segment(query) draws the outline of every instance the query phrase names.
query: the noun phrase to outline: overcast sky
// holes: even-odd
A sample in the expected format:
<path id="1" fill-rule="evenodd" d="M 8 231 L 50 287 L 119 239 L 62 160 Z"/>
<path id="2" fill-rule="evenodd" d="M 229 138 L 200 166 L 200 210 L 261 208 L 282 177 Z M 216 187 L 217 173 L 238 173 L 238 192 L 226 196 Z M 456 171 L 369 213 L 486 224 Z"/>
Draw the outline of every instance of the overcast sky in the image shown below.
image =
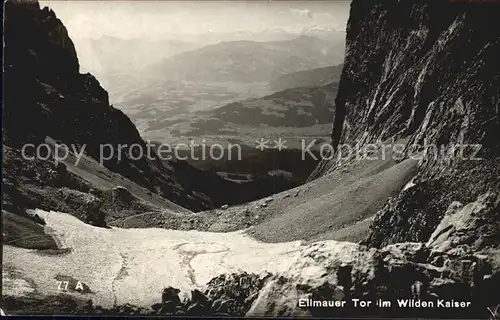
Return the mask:
<path id="1" fill-rule="evenodd" d="M 337 0 L 333 1 L 146 1 L 142 0 L 128 1 L 72 1 L 58 0 L 46 1 L 40 0 L 41 5 L 51 7 L 66 26 L 72 38 L 98 38 L 103 35 L 117 36 L 125 38 L 143 37 L 164 38 L 171 34 L 185 33 L 190 34 L 197 34 L 209 32 L 251 31 L 278 28 L 294 32 L 315 26 L 340 30 L 344 29 L 348 19 L 350 2 Z"/>

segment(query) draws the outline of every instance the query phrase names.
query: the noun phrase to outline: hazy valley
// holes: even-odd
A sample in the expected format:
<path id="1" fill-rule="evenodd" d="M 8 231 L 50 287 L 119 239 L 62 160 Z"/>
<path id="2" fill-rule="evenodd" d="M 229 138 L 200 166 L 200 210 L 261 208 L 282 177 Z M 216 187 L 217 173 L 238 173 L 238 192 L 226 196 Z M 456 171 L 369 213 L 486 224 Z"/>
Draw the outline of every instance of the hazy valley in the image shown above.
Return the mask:
<path id="1" fill-rule="evenodd" d="M 197 49 L 193 44 L 181 43 L 175 46 L 177 53 L 172 52 L 172 41 L 156 42 L 151 46 L 147 43 L 130 43 L 131 41 L 104 38 L 94 41 L 93 59 L 101 59 L 97 66 L 105 65 L 109 67 L 98 71 L 109 85 L 110 101 L 130 117 L 138 129 L 143 139 L 184 149 L 184 154 L 190 154 L 187 145 L 191 142 L 208 146 L 215 144 L 225 147 L 236 144 L 242 147 L 242 160 L 247 161 L 263 153 L 252 150 L 261 138 L 269 140 L 269 149 L 273 148 L 273 140 L 280 138 L 286 141 L 285 149 L 298 150 L 287 154 L 292 157 L 290 164 L 305 157 L 299 151 L 303 144 L 314 142 L 315 148 L 329 139 L 331 128 L 329 119 L 333 118 L 334 101 L 342 66 L 329 67 L 329 65 L 342 62 L 344 52 L 343 37 L 341 32 L 330 32 L 335 38 L 317 37 L 317 30 L 301 35 L 279 32 L 284 37 L 273 41 L 263 41 L 278 33 L 274 30 L 270 33 L 219 35 L 219 39 L 239 37 L 243 39 L 260 37 L 261 41 L 246 40 L 214 42 Z M 216 170 L 221 166 L 230 167 L 230 172 L 220 172 L 224 177 L 226 173 L 248 176 L 267 174 L 258 168 L 248 171 L 248 166 L 225 166 L 220 160 L 209 166 L 205 163 L 189 158 L 188 162 L 203 169 Z M 126 63 L 112 57 L 113 50 L 122 50 L 125 45 L 142 48 L 148 47 L 155 56 L 139 51 L 134 53 L 148 62 L 128 58 Z M 304 172 L 311 172 L 312 163 L 305 168 L 290 169 L 290 165 L 276 167 L 275 170 L 284 170 L 292 175 L 294 181 L 304 181 Z M 156 48 L 161 48 L 166 57 L 160 59 Z M 270 159 L 266 155 L 262 155 L 262 160 Z M 118 66 L 127 64 L 127 69 Z M 86 69 L 93 65 L 88 62 Z M 271 164 L 262 164 L 267 168 Z"/>

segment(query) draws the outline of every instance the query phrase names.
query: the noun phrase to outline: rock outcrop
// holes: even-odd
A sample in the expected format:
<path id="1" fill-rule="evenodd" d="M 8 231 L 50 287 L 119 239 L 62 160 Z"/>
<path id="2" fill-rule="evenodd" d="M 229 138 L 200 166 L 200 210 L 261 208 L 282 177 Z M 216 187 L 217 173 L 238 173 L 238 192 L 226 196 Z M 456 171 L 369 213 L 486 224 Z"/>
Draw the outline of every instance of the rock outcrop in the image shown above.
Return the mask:
<path id="1" fill-rule="evenodd" d="M 23 158 L 20 151 L 14 148 L 3 146 L 3 175 L 2 179 L 3 193 L 3 209 L 9 212 L 29 218 L 38 223 L 37 219 L 26 214 L 26 209 L 33 208 L 44 208 L 48 210 L 58 210 L 71 213 L 83 221 L 102 227 L 106 227 L 105 212 L 101 206 L 101 199 L 97 196 L 89 194 L 91 187 L 87 182 L 69 172 L 63 163 L 54 164 L 54 162 L 39 159 L 27 160 Z"/>
<path id="2" fill-rule="evenodd" d="M 500 51 L 500 30 L 491 27 L 497 21 L 499 5 L 486 3 L 464 4 L 441 0 L 416 2 L 391 0 L 367 3 L 354 0 L 352 4 L 347 31 L 347 44 L 345 64 L 336 101 L 336 113 L 332 135 L 333 144 L 360 142 L 365 143 L 388 139 L 394 136 L 411 136 L 409 143 L 448 145 L 460 143 L 483 145 L 482 154 L 498 154 L 499 113 L 498 108 L 500 93 L 498 89 L 500 81 L 498 55 Z"/>

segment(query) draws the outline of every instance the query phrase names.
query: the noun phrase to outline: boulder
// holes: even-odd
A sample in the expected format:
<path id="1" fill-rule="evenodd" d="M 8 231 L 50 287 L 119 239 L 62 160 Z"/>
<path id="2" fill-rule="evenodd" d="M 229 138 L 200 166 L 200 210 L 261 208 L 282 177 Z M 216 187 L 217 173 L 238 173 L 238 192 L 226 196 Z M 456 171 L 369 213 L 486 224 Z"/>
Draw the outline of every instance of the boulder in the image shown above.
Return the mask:
<path id="1" fill-rule="evenodd" d="M 182 306 L 182 305 L 181 301 L 178 295 L 180 292 L 180 290 L 169 286 L 169 287 L 165 288 L 162 293 L 162 298 L 161 307 L 159 311 L 157 312 L 160 314 L 175 314 L 175 312 L 179 310 Z"/>
<path id="2" fill-rule="evenodd" d="M 35 222 L 42 225 L 46 225 L 46 223 L 44 219 L 42 218 L 37 214 L 32 214 L 28 213 L 29 217 Z"/>
<path id="3" fill-rule="evenodd" d="M 209 315 L 211 307 L 212 302 L 207 296 L 197 289 L 196 289 L 191 292 L 191 298 L 188 304 L 185 315 L 190 316 L 198 316 Z"/>
<path id="4" fill-rule="evenodd" d="M 123 204 L 131 202 L 134 198 L 130 191 L 125 187 L 121 186 L 117 186 L 112 189 L 112 193 L 113 201 L 123 203 Z"/>
<path id="5" fill-rule="evenodd" d="M 174 303 L 180 305 L 181 303 L 180 299 L 178 295 L 180 292 L 180 290 L 169 286 L 164 289 L 162 293 L 162 304 L 170 303 Z"/>
<path id="6" fill-rule="evenodd" d="M 271 275 L 270 273 L 258 274 L 243 272 L 241 273 L 223 274 L 212 279 L 208 282 L 205 288 L 205 294 L 209 299 L 213 301 L 211 308 L 211 313 L 216 314 L 229 314 L 235 316 L 242 316 L 250 309 L 251 305 L 256 298 L 259 292 Z"/>

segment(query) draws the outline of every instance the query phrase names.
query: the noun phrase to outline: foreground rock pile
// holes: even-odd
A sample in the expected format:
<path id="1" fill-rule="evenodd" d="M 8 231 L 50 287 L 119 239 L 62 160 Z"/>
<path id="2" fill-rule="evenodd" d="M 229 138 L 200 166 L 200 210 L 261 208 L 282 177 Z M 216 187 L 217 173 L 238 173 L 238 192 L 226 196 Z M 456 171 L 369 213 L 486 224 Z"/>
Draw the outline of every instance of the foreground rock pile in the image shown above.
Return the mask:
<path id="1" fill-rule="evenodd" d="M 272 276 L 271 274 L 260 275 L 243 272 L 243 273 L 224 274 L 214 278 L 207 284 L 203 292 L 197 289 L 192 290 L 191 297 L 182 301 L 179 297 L 180 290 L 172 287 L 166 287 L 161 294 L 161 302 L 152 305 L 150 309 L 138 307 L 130 304 L 119 305 L 109 309 L 98 306 L 94 306 L 91 299 L 84 303 L 80 302 L 77 307 L 72 309 L 70 313 L 77 314 L 94 314 L 127 315 L 198 316 L 244 316 L 248 311 L 262 288 Z"/>

